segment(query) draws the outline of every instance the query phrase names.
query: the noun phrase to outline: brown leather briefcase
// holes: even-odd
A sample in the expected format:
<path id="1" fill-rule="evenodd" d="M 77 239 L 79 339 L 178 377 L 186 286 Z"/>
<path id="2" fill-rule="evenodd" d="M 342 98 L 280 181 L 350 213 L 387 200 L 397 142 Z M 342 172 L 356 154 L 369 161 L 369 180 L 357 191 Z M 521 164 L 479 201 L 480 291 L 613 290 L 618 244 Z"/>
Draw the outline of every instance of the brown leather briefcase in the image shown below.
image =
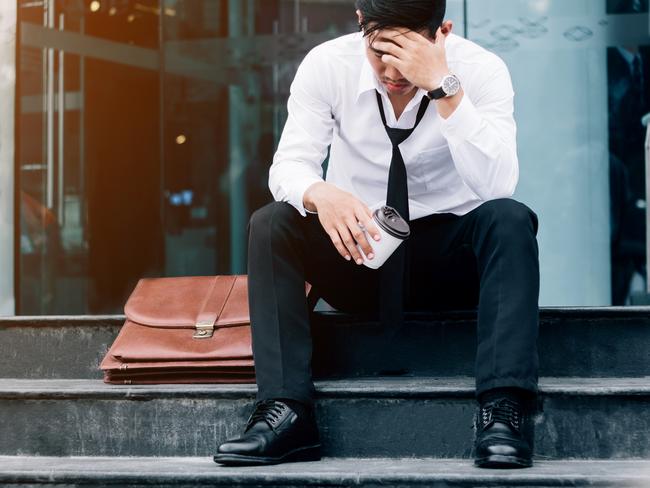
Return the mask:
<path id="1" fill-rule="evenodd" d="M 125 305 L 126 322 L 101 364 L 105 382 L 119 384 L 196 383 L 255 383 L 246 276 L 213 276 L 209 277 L 189 277 L 141 279 Z"/>

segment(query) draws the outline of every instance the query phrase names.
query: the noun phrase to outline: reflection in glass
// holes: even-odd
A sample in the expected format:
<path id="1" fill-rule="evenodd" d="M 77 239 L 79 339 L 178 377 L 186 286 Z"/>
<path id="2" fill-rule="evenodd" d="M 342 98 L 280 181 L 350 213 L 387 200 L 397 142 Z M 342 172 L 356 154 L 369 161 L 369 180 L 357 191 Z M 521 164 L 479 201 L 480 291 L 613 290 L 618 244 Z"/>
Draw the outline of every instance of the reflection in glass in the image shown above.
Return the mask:
<path id="1" fill-rule="evenodd" d="M 650 70 L 650 47 L 608 47 L 607 55 L 609 127 L 610 175 L 612 287 L 612 304 L 623 305 L 629 303 L 631 291 L 639 292 L 645 289 L 646 271 L 646 198 L 645 175 L 645 129 L 642 124 L 642 119 L 650 110 Z M 635 290 L 631 290 L 634 278 L 637 285 Z"/>
<path id="2" fill-rule="evenodd" d="M 19 50 L 19 143 L 17 150 L 21 199 L 20 220 L 21 245 L 19 314 L 117 313 L 134 282 L 141 276 L 160 273 L 163 254 L 160 208 L 160 80 L 155 60 L 159 42 L 158 1 L 119 2 L 53 1 L 20 2 L 18 15 L 22 34 Z"/>
<path id="3" fill-rule="evenodd" d="M 503 56 L 513 76 L 520 166 L 520 181 L 515 197 L 530 205 L 540 216 L 541 305 L 591 306 L 632 303 L 647 299 L 640 295 L 645 277 L 645 173 L 643 165 L 643 141 L 641 115 L 647 108 L 648 81 L 630 83 L 631 69 L 618 63 L 621 50 L 614 46 L 645 46 L 649 43 L 647 1 L 539 0 L 467 0 L 469 38 Z M 643 48 L 625 48 L 640 53 L 640 67 L 643 63 Z"/>
<path id="4" fill-rule="evenodd" d="M 621 14 L 644 13 L 648 13 L 648 0 L 607 0 L 607 14 Z"/>
<path id="5" fill-rule="evenodd" d="M 284 122 L 286 98 L 296 67 L 307 51 L 320 42 L 355 29 L 352 2 L 261 0 L 67 0 L 19 1 L 19 21 L 22 32 L 19 45 L 19 117 L 17 154 L 21 197 L 19 314 L 117 313 L 139 277 L 246 272 L 246 227 L 249 215 L 271 198 L 267 185 L 268 169 Z"/>

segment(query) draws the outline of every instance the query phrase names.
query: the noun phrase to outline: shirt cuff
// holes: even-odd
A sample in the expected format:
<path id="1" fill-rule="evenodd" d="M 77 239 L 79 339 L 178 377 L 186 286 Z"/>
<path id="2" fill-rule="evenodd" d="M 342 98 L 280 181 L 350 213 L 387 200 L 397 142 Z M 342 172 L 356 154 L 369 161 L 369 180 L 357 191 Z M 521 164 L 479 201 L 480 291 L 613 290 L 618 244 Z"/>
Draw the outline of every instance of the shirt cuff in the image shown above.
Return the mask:
<path id="1" fill-rule="evenodd" d="M 481 129 L 482 120 L 481 116 L 466 94 L 463 94 L 463 98 L 453 113 L 446 119 L 439 115 L 441 131 L 443 135 L 450 144 L 466 140 Z"/>
<path id="2" fill-rule="evenodd" d="M 291 195 L 289 201 L 299 212 L 304 218 L 307 213 L 313 214 L 317 213 L 306 209 L 304 206 L 304 202 L 303 198 L 306 191 L 313 184 L 325 181 L 321 178 L 317 177 L 304 177 L 293 181 L 292 184 Z"/>

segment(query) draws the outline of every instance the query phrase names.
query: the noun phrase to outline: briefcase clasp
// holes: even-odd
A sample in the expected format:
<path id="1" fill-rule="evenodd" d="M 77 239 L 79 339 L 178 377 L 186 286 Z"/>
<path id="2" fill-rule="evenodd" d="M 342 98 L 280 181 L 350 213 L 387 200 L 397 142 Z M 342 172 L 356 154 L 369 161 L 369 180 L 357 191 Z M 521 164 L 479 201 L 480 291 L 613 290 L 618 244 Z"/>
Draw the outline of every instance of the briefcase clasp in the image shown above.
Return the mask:
<path id="1" fill-rule="evenodd" d="M 211 338 L 214 333 L 214 324 L 211 322 L 197 322 L 195 325 L 196 330 L 193 336 L 194 339 L 204 339 Z"/>

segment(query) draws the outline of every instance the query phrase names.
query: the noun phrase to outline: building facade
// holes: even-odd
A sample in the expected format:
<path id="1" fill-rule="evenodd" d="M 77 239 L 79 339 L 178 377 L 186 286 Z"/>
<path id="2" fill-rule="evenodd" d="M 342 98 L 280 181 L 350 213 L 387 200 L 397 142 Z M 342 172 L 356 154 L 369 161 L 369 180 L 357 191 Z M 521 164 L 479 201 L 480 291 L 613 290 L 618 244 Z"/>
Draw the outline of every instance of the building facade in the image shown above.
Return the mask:
<path id="1" fill-rule="evenodd" d="M 0 314 L 97 314 L 118 312 L 139 277 L 244 273 L 246 268 L 246 227 L 250 213 L 272 199 L 267 186 L 268 169 L 285 120 L 289 87 L 300 60 L 316 44 L 357 29 L 353 0 L 18 0 L 0 4 L 0 270 Z M 643 301 L 646 294 L 646 182 L 643 116 L 650 111 L 650 29 L 647 0 L 446 0 L 454 31 L 499 54 L 510 68 L 514 86 L 521 178 L 515 198 L 529 205 L 540 217 L 541 306 L 627 305 Z"/>

